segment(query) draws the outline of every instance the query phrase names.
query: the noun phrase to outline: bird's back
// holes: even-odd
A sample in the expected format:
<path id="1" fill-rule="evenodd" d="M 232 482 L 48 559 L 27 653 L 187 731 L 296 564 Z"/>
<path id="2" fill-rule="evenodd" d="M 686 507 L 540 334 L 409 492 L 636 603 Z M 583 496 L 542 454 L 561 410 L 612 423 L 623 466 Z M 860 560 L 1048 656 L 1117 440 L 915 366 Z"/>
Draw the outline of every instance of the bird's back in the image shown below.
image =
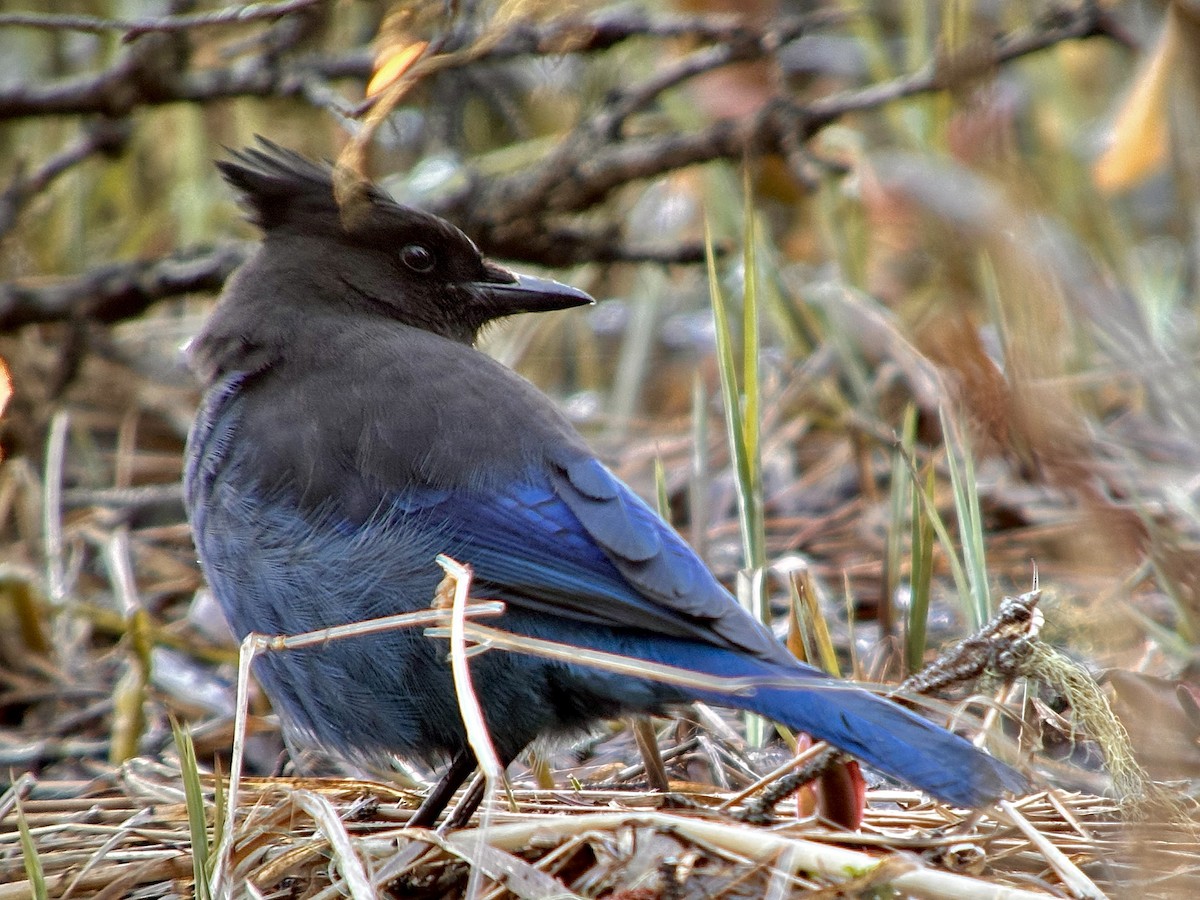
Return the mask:
<path id="1" fill-rule="evenodd" d="M 239 440 L 247 457 L 245 476 L 295 493 L 295 501 L 307 507 L 334 501 L 351 519 L 368 515 L 392 492 L 410 485 L 483 487 L 513 479 L 546 453 L 546 445 L 579 442 L 568 422 L 525 379 L 473 348 L 376 316 L 347 313 L 298 322 L 288 343 L 266 369 L 256 373 L 228 373 L 240 381 L 236 398 Z"/>

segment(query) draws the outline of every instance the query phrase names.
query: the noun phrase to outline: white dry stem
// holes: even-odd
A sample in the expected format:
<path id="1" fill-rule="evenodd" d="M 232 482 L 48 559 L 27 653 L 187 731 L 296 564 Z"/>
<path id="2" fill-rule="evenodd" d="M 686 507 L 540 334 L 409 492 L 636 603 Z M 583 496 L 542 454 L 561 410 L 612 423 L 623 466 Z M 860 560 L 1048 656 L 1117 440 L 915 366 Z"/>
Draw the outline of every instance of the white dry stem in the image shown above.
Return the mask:
<path id="1" fill-rule="evenodd" d="M 234 892 L 232 861 L 240 780 L 244 757 L 248 712 L 248 701 L 251 663 L 255 655 L 269 645 L 271 638 L 251 631 L 243 640 L 240 646 L 236 700 L 235 727 L 229 777 L 229 786 L 226 798 L 226 818 L 212 879 L 212 894 L 215 900 L 233 900 Z"/>
<path id="2" fill-rule="evenodd" d="M 473 842 L 479 855 L 486 850 L 486 839 L 495 788 L 504 779 L 504 769 L 495 750 L 480 704 L 471 679 L 466 642 L 466 614 L 472 578 L 472 569 L 440 553 L 435 559 L 454 583 L 454 591 L 451 618 L 450 659 L 457 702 L 469 745 L 485 780 L 485 793 L 481 815 L 481 827 L 475 830 L 477 836 Z M 472 865 L 464 897 L 469 899 L 481 896 L 485 874 L 481 867 Z"/>
<path id="3" fill-rule="evenodd" d="M 643 659 L 516 634 L 476 623 L 465 625 L 464 637 L 478 646 L 466 651 L 468 657 L 487 650 L 501 649 L 578 665 L 586 665 L 612 672 L 693 689 L 736 695 L 748 694 L 763 687 L 787 687 L 795 684 L 794 678 L 722 677 Z M 857 690 L 856 685 L 831 683 L 824 686 L 831 690 Z M 449 637 L 444 628 L 431 628 L 426 633 L 429 637 Z M 472 610 L 480 604 L 471 603 Z"/>
<path id="4" fill-rule="evenodd" d="M 62 483 L 69 415 L 66 411 L 59 411 L 53 416 L 47 441 L 45 480 L 43 490 L 43 536 L 47 570 L 47 592 L 52 606 L 56 607 L 64 602 L 66 593 L 66 567 L 64 561 L 64 545 L 62 521 Z"/>
<path id="5" fill-rule="evenodd" d="M 131 554 L 129 528 L 126 524 L 115 528 L 104 547 L 104 560 L 115 595 L 119 600 L 123 615 L 128 618 L 142 608 L 138 595 L 136 578 Z"/>
<path id="6" fill-rule="evenodd" d="M 440 553 L 436 561 L 454 581 L 454 593 L 451 617 L 450 658 L 457 701 L 466 732 L 468 743 L 488 784 L 488 795 L 503 776 L 503 768 L 490 737 L 478 698 L 474 690 L 468 665 L 466 638 L 466 612 L 473 572 L 470 568 Z"/>
<path id="7" fill-rule="evenodd" d="M 1036 848 L 1070 891 L 1071 896 L 1083 900 L 1107 900 L 1107 895 L 1089 878 L 1056 846 L 1023 815 L 1011 801 L 1000 800 L 998 805 L 1012 822 Z"/>
<path id="8" fill-rule="evenodd" d="M 335 863 L 342 875 L 345 888 L 353 900 L 377 900 L 378 896 L 372 884 L 371 880 L 337 811 L 328 799 L 313 791 L 300 789 L 291 793 L 292 800 L 309 815 L 329 843 Z"/>
<path id="9" fill-rule="evenodd" d="M 712 847 L 768 865 L 780 860 L 797 871 L 838 881 L 859 877 L 899 856 L 881 857 L 809 840 L 790 838 L 782 834 L 747 825 L 715 822 L 657 813 L 636 813 L 623 812 L 588 815 L 531 816 L 530 821 L 492 826 L 486 834 L 487 844 L 497 848 L 517 852 L 551 838 L 564 840 L 586 833 L 611 831 L 623 828 L 655 828 L 701 845 Z M 937 900 L 1045 900 L 1045 894 L 925 867 L 918 857 L 905 854 L 902 858 L 911 860 L 914 866 L 889 878 L 889 884 L 902 895 Z M 481 830 L 457 833 L 456 839 L 465 840 Z"/>
<path id="10" fill-rule="evenodd" d="M 265 649 L 276 651 L 292 649 L 322 644 L 332 640 L 363 636 L 411 627 L 428 627 L 445 626 L 449 615 L 446 610 L 434 608 L 415 612 L 380 617 L 317 630 L 289 635 L 263 636 L 267 643 Z M 500 601 L 472 602 L 465 615 L 473 616 L 498 615 L 504 612 L 505 604 Z"/>

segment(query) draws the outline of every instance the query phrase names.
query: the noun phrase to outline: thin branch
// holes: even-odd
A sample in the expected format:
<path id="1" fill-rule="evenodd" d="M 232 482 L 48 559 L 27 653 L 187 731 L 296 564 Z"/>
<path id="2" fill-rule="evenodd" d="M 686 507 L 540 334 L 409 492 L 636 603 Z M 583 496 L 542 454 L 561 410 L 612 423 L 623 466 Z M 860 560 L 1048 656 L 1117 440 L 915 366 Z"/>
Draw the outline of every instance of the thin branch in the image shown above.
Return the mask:
<path id="1" fill-rule="evenodd" d="M 116 154 L 122 150 L 130 134 L 129 120 L 115 120 L 103 118 L 90 124 L 76 142 L 50 159 L 35 171 L 26 175 L 21 165 L 11 181 L 0 196 L 0 239 L 9 232 L 16 223 L 20 212 L 29 201 L 67 171 L 97 153 Z"/>
<path id="2" fill-rule="evenodd" d="M 328 0 L 282 0 L 284 2 L 241 4 L 206 13 L 133 19 L 116 19 L 85 15 L 64 15 L 49 13 L 0 13 L 0 28 L 24 27 L 51 30 L 67 30 L 100 33 L 115 31 L 124 32 L 123 40 L 129 41 L 147 33 L 188 31 L 203 27 L 226 25 L 237 25 L 264 20 L 274 20 L 328 2 Z"/>
<path id="3" fill-rule="evenodd" d="M 477 243 L 488 255 L 553 268 L 559 268 L 589 262 L 618 263 L 696 264 L 704 259 L 705 249 L 702 242 L 687 241 L 669 245 L 626 244 L 617 229 L 583 229 L 551 224 L 525 234 L 515 230 L 506 232 L 498 231 L 476 234 Z"/>
<path id="4" fill-rule="evenodd" d="M 365 81 L 372 75 L 373 57 L 370 48 L 360 48 L 335 56 L 314 53 L 285 59 L 274 53 L 243 59 L 228 66 L 180 71 L 177 65 L 154 66 L 125 57 L 100 72 L 42 83 L 21 83 L 0 87 L 0 120 L 35 116 L 99 114 L 121 117 L 137 107 L 180 102 L 205 102 L 242 97 L 307 97 L 326 94 L 312 88 L 312 83 L 349 79 Z M 483 62 L 495 62 L 524 56 L 600 52 L 632 38 L 672 39 L 682 36 L 742 48 L 759 47 L 759 56 L 777 51 L 776 36 L 801 33 L 804 29 L 833 21 L 827 15 L 778 19 L 768 29 L 754 28 L 735 16 L 653 18 L 618 9 L 587 19 L 565 18 L 542 24 L 518 23 L 480 53 L 446 61 L 445 70 Z M 467 45 L 474 36 L 465 31 L 448 35 L 444 47 L 448 54 Z"/>
<path id="5" fill-rule="evenodd" d="M 273 54 L 241 60 L 229 66 L 180 72 L 174 58 L 161 65 L 150 65 L 145 58 L 127 56 L 98 73 L 41 83 L 16 84 L 0 88 L 0 120 L 33 116 L 98 114 L 120 117 L 138 107 L 180 102 L 206 102 L 239 97 L 295 97 L 326 96 L 312 84 L 349 78 L 364 81 L 372 75 L 372 55 L 368 47 L 334 56 L 311 54 L 284 60 Z M 777 21 L 768 29 L 756 29 L 733 17 L 682 17 L 654 19 L 619 9 L 590 19 L 561 19 L 542 25 L 525 23 L 514 26 L 480 55 L 469 58 L 469 65 L 524 56 L 596 52 L 637 37 L 664 39 L 684 36 L 742 48 L 757 48 L 762 56 L 781 48 L 771 42 L 829 22 L 828 17 L 796 17 Z M 1111 32 L 1105 13 L 1089 0 L 1078 7 L 1059 11 L 1047 24 L 1002 40 L 974 64 L 981 69 L 1007 62 L 1066 40 Z M 815 128 L 848 112 L 872 108 L 897 99 L 945 87 L 947 71 L 961 72 L 961 65 L 949 66 L 942 62 L 886 83 L 813 100 L 807 112 Z M 650 96 L 697 72 L 684 69 L 657 88 L 649 82 Z M 447 36 L 447 52 L 470 38 L 465 33 Z M 730 62 L 751 57 L 731 54 Z M 288 5 L 283 3 L 260 7 L 278 9 Z M 722 52 L 713 50 L 715 60 Z"/>
<path id="6" fill-rule="evenodd" d="M 587 262 L 614 263 L 618 262 L 635 263 L 655 263 L 663 265 L 684 264 L 698 264 L 705 259 L 705 245 L 701 242 L 692 242 L 682 242 L 675 246 L 657 247 L 650 245 L 629 245 L 617 243 L 588 246 L 581 243 L 589 252 L 585 255 L 579 253 L 571 264 Z M 731 248 L 722 244 L 714 249 L 718 255 L 728 252 Z M 553 232 L 549 235 L 553 238 L 558 232 Z"/>
<path id="7" fill-rule="evenodd" d="M 751 117 L 719 121 L 699 130 L 614 140 L 605 129 L 659 93 L 727 58 L 704 49 L 612 100 L 571 132 L 535 166 L 504 176 L 474 178 L 466 190 L 428 205 L 428 210 L 455 221 L 491 255 L 554 266 L 589 260 L 683 262 L 699 258 L 696 246 L 634 247 L 624 244 L 617 229 L 583 230 L 562 224 L 563 219 L 592 207 L 626 184 L 719 159 L 736 160 L 750 154 L 782 153 L 800 166 L 803 143 L 821 128 L 848 113 L 874 108 L 912 95 L 943 89 L 988 69 L 1065 41 L 1108 33 L 1107 23 L 1095 2 L 1059 10 L 1041 26 L 1001 39 L 960 59 L 948 59 L 885 83 L 800 103 L 779 96 Z M 331 59 L 309 56 L 283 63 L 258 57 L 228 68 L 178 74 L 149 46 L 139 55 L 132 52 L 110 71 L 74 82 L 0 93 L 0 118 L 31 110 L 132 110 L 138 105 L 242 96 L 311 96 L 334 78 L 365 77 L 371 66 L 367 50 Z M 135 315 L 160 298 L 191 291 L 216 291 L 247 251 L 240 245 L 230 245 L 205 254 L 182 255 L 148 263 L 118 264 L 52 286 L 0 285 L 0 331 L 29 322 L 87 316 L 106 322 Z M 568 49 L 596 49 L 605 41 L 704 26 L 707 34 L 734 34 L 755 52 L 781 46 L 802 24 L 765 31 L 689 18 L 667 25 L 634 16 L 610 14 L 589 23 L 561 23 L 506 35 L 491 50 L 546 52 L 548 36 L 586 27 L 590 30 Z M 521 45 L 512 35 L 521 33 L 534 42 Z M 148 39 L 131 50 L 156 43 Z"/>
<path id="8" fill-rule="evenodd" d="M 839 21 L 844 16 L 839 12 L 821 12 L 803 16 L 792 16 L 773 19 L 765 29 L 748 22 L 742 16 L 669 16 L 652 18 L 638 11 L 622 8 L 606 11 L 585 19 L 564 17 L 544 23 L 523 22 L 515 24 L 489 47 L 479 60 L 498 61 L 528 55 L 546 56 L 604 51 L 631 39 L 646 38 L 661 40 L 688 38 L 714 44 L 744 45 L 763 42 L 765 36 L 773 33 L 796 32 Z M 459 49 L 476 37 L 471 32 L 448 35 L 445 47 L 449 51 Z"/>
<path id="9" fill-rule="evenodd" d="M 960 58 L 934 60 L 913 73 L 864 88 L 836 93 L 809 102 L 806 106 L 810 129 L 815 130 L 852 112 L 872 109 L 897 100 L 950 87 L 1009 62 L 1067 41 L 1110 34 L 1108 19 L 1094 0 L 1086 0 L 1076 7 L 1058 10 L 1046 24 L 1000 38 L 994 43 L 990 52 L 980 52 L 974 46 Z"/>
<path id="10" fill-rule="evenodd" d="M 249 255 L 255 245 L 242 242 L 234 242 L 209 250 L 175 254 L 158 260 L 117 263 L 98 267 L 78 277 L 47 284 L 31 284 L 18 281 L 0 284 L 0 331 L 9 331 L 30 323 L 88 319 L 106 324 L 136 317 L 157 301 L 190 293 L 219 291 L 228 277 Z"/>
<path id="11" fill-rule="evenodd" d="M 717 159 L 739 159 L 747 153 L 779 153 L 795 155 L 797 147 L 825 126 L 849 113 L 874 108 L 909 96 L 943 89 L 972 72 L 983 71 L 1063 42 L 1107 33 L 1105 20 L 1093 2 L 1059 12 L 1050 24 L 997 40 L 990 50 L 972 52 L 970 73 L 962 60 L 948 60 L 881 84 L 816 99 L 802 105 L 781 97 L 751 118 L 718 121 L 697 132 L 665 134 L 613 142 L 603 129 L 610 115 L 606 107 L 581 124 L 535 167 L 500 180 L 474 184 L 447 206 L 447 213 L 485 241 L 512 242 L 511 229 L 528 238 L 528 210 L 535 209 L 549 214 L 579 212 L 605 199 L 611 192 L 631 182 Z"/>
<path id="12" fill-rule="evenodd" d="M 57 80 L 45 84 L 29 83 L 0 87 L 0 120 L 35 116 L 100 114 L 116 118 L 128 115 L 138 108 L 182 102 L 206 102 L 243 97 L 308 97 L 313 93 L 310 82 L 346 78 L 365 80 L 370 74 L 370 54 L 364 51 L 337 57 L 324 57 L 314 54 L 284 62 L 269 55 L 244 60 L 227 67 L 181 71 L 167 47 L 161 53 L 141 52 L 141 41 L 111 67 L 98 73 Z"/>
<path id="13" fill-rule="evenodd" d="M 664 92 L 696 76 L 733 63 L 763 58 L 778 52 L 780 48 L 802 36 L 814 24 L 810 18 L 790 20 L 760 33 L 743 32 L 733 38 L 693 52 L 672 64 L 662 68 L 644 82 L 622 90 L 607 104 L 606 115 L 597 126 L 601 134 L 615 136 L 620 125 L 631 115 L 648 105 Z"/>

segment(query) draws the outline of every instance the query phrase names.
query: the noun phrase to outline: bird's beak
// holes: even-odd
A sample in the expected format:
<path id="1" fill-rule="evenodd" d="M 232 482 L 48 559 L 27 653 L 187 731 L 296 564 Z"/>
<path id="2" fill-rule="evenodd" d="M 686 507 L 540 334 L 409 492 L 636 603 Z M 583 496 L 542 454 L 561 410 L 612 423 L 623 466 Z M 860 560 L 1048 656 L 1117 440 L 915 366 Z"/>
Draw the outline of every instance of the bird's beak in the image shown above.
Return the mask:
<path id="1" fill-rule="evenodd" d="M 476 281 L 473 286 L 479 295 L 484 298 L 494 315 L 500 316 L 524 312 L 540 312 L 571 308 L 595 303 L 594 299 L 586 293 L 568 285 L 552 280 L 500 270 L 514 281 Z"/>

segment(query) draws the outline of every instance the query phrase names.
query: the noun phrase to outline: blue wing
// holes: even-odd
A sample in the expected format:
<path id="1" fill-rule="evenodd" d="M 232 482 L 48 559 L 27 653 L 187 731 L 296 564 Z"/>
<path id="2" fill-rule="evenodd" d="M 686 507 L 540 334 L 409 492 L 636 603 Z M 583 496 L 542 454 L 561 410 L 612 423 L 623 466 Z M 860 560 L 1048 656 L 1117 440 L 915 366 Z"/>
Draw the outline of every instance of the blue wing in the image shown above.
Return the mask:
<path id="1" fill-rule="evenodd" d="M 726 592 L 675 532 L 596 460 L 582 456 L 502 490 L 445 491 L 426 488 L 408 496 L 410 514 L 420 508 L 450 528 L 448 544 L 474 567 L 476 597 L 503 599 L 519 610 L 544 612 L 561 624 L 549 632 L 560 636 L 564 619 L 616 628 L 638 628 L 650 633 L 627 642 L 606 637 L 592 645 L 719 676 L 755 678 L 763 683 L 750 693 L 734 697 L 711 691 L 691 691 L 692 698 L 745 708 L 824 739 L 885 771 L 955 803 L 980 806 L 1007 790 L 1021 790 L 1024 780 L 1004 764 L 979 752 L 968 742 L 890 702 L 846 683 L 835 682 L 796 660 Z M 588 686 L 599 693 L 612 676 L 589 675 Z M 630 699 L 633 686 L 622 676 L 613 694 Z"/>
<path id="2" fill-rule="evenodd" d="M 665 635 L 694 639 L 775 660 L 788 656 L 772 636 L 743 610 L 681 538 L 657 514 L 595 459 L 581 454 L 547 470 L 532 471 L 523 479 L 499 489 L 409 489 L 401 502 L 409 525 L 424 519 L 444 529 L 450 544 L 474 569 L 478 594 L 554 615 L 617 628 L 636 627 Z M 412 516 L 420 508 L 426 515 Z"/>

